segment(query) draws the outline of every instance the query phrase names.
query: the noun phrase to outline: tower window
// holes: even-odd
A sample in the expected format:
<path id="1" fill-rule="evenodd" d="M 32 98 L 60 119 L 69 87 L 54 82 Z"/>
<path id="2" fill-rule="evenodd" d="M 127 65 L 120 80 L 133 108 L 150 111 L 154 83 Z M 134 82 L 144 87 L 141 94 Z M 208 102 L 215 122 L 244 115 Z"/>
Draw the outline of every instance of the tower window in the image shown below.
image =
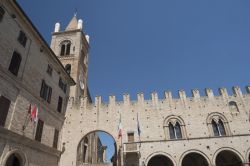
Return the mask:
<path id="1" fill-rule="evenodd" d="M 27 38 L 24 32 L 22 31 L 20 31 L 18 38 L 19 43 L 24 47 L 25 47 L 27 42 Z"/>
<path id="2" fill-rule="evenodd" d="M 225 128 L 223 123 L 221 119 L 220 118 L 218 122 L 214 122 L 216 121 L 212 120 L 212 126 L 214 134 L 214 136 L 222 136 L 226 135 Z"/>
<path id="3" fill-rule="evenodd" d="M 71 73 L 71 65 L 69 64 L 68 63 L 65 67 L 66 72 L 69 74 Z"/>
<path id="4" fill-rule="evenodd" d="M 60 55 L 62 56 L 66 55 L 70 55 L 71 43 L 70 41 L 63 41 L 61 44 L 61 50 Z"/>
<path id="5" fill-rule="evenodd" d="M 8 113 L 11 101 L 3 96 L 1 96 L 0 99 L 0 115 L 1 113 L 0 120 L 0 126 L 4 126 L 5 124 L 5 123 Z"/>
<path id="6" fill-rule="evenodd" d="M 47 73 L 51 76 L 52 76 L 53 69 L 48 63 L 47 69 Z"/>
<path id="7" fill-rule="evenodd" d="M 12 56 L 11 62 L 9 66 L 9 70 L 13 75 L 17 76 L 18 74 L 19 68 L 21 63 L 22 57 L 21 59 L 21 55 L 16 52 L 14 52 Z"/>
<path id="8" fill-rule="evenodd" d="M 62 108 L 63 101 L 62 97 L 59 96 L 57 110 L 60 114 L 62 110 Z"/>
<path id="9" fill-rule="evenodd" d="M 4 16 L 5 12 L 5 11 L 0 5 L 0 22 L 1 22 Z"/>

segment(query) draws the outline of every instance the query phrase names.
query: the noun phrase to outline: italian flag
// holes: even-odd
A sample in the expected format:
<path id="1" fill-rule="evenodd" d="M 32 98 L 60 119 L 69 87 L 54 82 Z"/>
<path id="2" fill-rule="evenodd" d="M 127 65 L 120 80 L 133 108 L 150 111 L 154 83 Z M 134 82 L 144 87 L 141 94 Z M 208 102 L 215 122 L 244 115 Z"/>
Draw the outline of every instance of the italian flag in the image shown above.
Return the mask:
<path id="1" fill-rule="evenodd" d="M 38 120 L 38 112 L 39 110 L 37 105 L 35 104 L 31 113 L 31 121 L 36 123 Z"/>

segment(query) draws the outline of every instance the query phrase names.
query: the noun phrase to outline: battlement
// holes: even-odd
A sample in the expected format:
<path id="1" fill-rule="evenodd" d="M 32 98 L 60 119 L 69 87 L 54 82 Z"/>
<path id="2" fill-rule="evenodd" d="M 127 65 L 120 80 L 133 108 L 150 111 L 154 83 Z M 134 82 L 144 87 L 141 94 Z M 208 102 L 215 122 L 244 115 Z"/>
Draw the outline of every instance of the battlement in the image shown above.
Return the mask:
<path id="1" fill-rule="evenodd" d="M 80 107 L 82 108 L 86 108 L 87 106 L 92 107 L 99 107 L 99 108 L 103 106 L 110 107 L 108 108 L 113 107 L 117 105 L 123 105 L 127 106 L 132 105 L 145 105 L 145 103 L 149 103 L 153 106 L 158 106 L 160 102 L 161 103 L 165 102 L 170 104 L 175 102 L 181 103 L 185 106 L 187 103 L 194 102 L 208 101 L 215 100 L 220 100 L 226 102 L 228 102 L 232 100 L 237 100 L 237 101 L 244 98 L 245 96 L 250 95 L 250 86 L 246 86 L 246 94 L 243 94 L 241 89 L 239 86 L 235 86 L 231 89 L 233 90 L 233 94 L 231 95 L 228 94 L 228 90 L 225 88 L 219 88 L 218 90 L 219 94 L 220 95 L 216 96 L 211 88 L 205 88 L 205 96 L 201 96 L 199 91 L 200 90 L 196 89 L 191 90 L 192 96 L 187 96 L 185 91 L 183 90 L 179 90 L 178 93 L 179 98 L 173 98 L 172 93 L 171 91 L 165 91 L 164 94 L 164 98 L 159 100 L 158 93 L 154 91 L 151 94 L 151 100 L 145 100 L 144 95 L 143 93 L 138 93 L 137 96 L 137 100 L 133 101 L 130 100 L 130 95 L 126 93 L 124 94 L 123 95 L 123 101 L 116 101 L 116 96 L 112 95 L 109 96 L 109 100 L 108 103 L 104 103 L 101 96 L 96 96 L 93 103 L 89 103 L 86 98 L 81 98 L 80 101 Z M 69 105 L 73 105 L 74 101 L 73 97 L 69 101 Z"/>

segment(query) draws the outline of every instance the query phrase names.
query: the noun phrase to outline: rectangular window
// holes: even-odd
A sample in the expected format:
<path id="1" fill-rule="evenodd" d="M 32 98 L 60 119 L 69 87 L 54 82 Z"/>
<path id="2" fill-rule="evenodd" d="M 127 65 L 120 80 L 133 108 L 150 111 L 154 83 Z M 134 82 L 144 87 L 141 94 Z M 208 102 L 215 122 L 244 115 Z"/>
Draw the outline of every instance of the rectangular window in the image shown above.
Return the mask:
<path id="1" fill-rule="evenodd" d="M 5 12 L 5 11 L 0 5 L 0 22 L 1 22 L 4 16 Z"/>
<path id="2" fill-rule="evenodd" d="M 9 69 L 8 69 L 13 75 L 17 76 L 18 74 L 19 69 L 22 59 L 21 55 L 19 53 L 15 52 L 13 52 L 13 53 L 9 67 Z"/>
<path id="3" fill-rule="evenodd" d="M 55 148 L 57 148 L 59 135 L 59 130 L 55 129 L 54 135 L 53 146 Z"/>
<path id="4" fill-rule="evenodd" d="M 24 47 L 25 47 L 27 42 L 27 38 L 24 32 L 22 31 L 20 31 L 18 38 L 19 43 Z"/>
<path id="5" fill-rule="evenodd" d="M 48 63 L 47 69 L 47 73 L 51 76 L 52 76 L 53 69 Z"/>
<path id="6" fill-rule="evenodd" d="M 58 84 L 60 88 L 64 91 L 65 94 L 67 89 L 67 84 L 65 83 L 64 82 L 60 77 L 59 79 L 59 83 Z"/>
<path id="7" fill-rule="evenodd" d="M 128 142 L 134 142 L 134 133 L 132 132 L 127 134 L 128 138 Z"/>
<path id="8" fill-rule="evenodd" d="M 11 101 L 3 96 L 1 96 L 0 99 L 0 126 L 3 126 L 4 128 L 5 124 L 5 123 L 8 113 Z"/>
<path id="9" fill-rule="evenodd" d="M 43 121 L 39 119 L 38 122 L 36 130 L 35 140 L 41 142 L 42 135 L 44 123 Z"/>
<path id="10" fill-rule="evenodd" d="M 44 80 L 42 80 L 42 83 L 40 93 L 40 97 L 41 97 L 49 103 L 50 103 L 51 99 L 52 92 L 52 88 L 46 84 Z"/>
<path id="11" fill-rule="evenodd" d="M 60 114 L 62 110 L 62 108 L 63 101 L 62 97 L 59 96 L 57 110 Z"/>

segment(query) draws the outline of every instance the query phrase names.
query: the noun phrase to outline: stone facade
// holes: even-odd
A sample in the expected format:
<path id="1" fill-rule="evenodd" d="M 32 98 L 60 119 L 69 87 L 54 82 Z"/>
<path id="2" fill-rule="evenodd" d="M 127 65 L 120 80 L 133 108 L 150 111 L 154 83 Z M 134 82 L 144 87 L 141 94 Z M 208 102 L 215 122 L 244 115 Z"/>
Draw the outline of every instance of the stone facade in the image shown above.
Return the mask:
<path id="1" fill-rule="evenodd" d="M 22 166 L 31 166 L 35 165 L 48 166 L 57 166 L 60 156 L 60 143 L 57 147 L 57 142 L 61 140 L 61 129 L 64 122 L 69 93 L 69 87 L 75 84 L 74 80 L 69 76 L 64 68 L 53 52 L 16 2 L 11 0 L 2 0 L 0 3 L 1 10 L 0 33 L 0 110 L 1 114 L 0 139 L 0 165 L 7 165 L 13 162 L 17 162 Z M 43 127 L 41 131 L 41 136 L 36 136 L 38 132 L 37 127 L 38 123 L 30 122 L 30 114 L 28 111 L 31 104 L 32 112 L 35 104 L 39 107 L 38 118 L 43 123 Z M 52 89 L 50 93 L 46 93 L 47 96 L 41 97 L 41 89 L 43 80 Z M 64 91 L 57 85 L 60 78 L 68 88 Z M 58 103 L 59 95 L 62 99 L 62 106 L 59 114 L 58 110 Z M 52 72 L 48 75 L 48 64 Z M 56 140 L 55 137 L 56 129 L 59 133 Z M 8 107 L 8 102 L 11 105 Z M 4 116 L 6 112 L 6 118 Z M 19 68 L 17 67 L 20 63 Z"/>

